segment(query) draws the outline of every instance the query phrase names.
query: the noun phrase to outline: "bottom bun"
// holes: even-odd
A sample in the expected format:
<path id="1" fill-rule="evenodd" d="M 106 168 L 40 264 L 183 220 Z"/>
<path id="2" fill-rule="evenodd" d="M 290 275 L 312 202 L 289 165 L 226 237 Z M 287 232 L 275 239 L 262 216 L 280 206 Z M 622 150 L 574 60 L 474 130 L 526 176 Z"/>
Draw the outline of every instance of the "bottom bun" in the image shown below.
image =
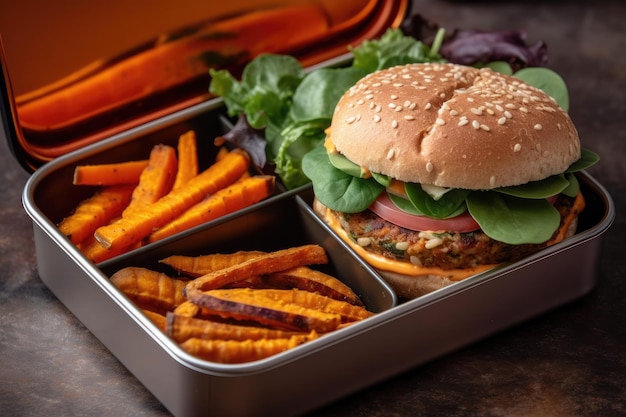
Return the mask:
<path id="1" fill-rule="evenodd" d="M 409 299 L 416 298 L 445 287 L 458 281 L 452 280 L 446 277 L 435 275 L 409 276 L 389 271 L 376 270 L 395 292 L 398 296 Z"/>

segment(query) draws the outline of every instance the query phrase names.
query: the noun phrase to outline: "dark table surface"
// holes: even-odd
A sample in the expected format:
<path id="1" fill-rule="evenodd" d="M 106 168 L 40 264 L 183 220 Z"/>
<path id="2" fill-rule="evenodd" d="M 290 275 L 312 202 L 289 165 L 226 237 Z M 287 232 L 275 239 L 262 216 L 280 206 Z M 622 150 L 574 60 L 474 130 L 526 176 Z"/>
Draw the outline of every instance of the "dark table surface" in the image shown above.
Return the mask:
<path id="1" fill-rule="evenodd" d="M 571 93 L 571 115 L 578 128 L 583 145 L 599 153 L 603 161 L 588 171 L 607 188 L 615 201 L 617 218 L 604 237 L 597 286 L 583 297 L 491 337 L 361 391 L 312 413 L 316 416 L 408 416 L 425 415 L 472 416 L 626 416 L 626 259 L 621 252 L 626 246 L 626 223 L 622 214 L 626 208 L 626 38 L 626 1 L 525 1 L 461 2 L 417 0 L 414 7 L 426 17 L 448 28 L 526 29 L 529 42 L 544 40 L 549 48 L 550 66 L 565 78 Z M 21 192 L 28 177 L 8 152 L 5 140 L 0 140 L 0 372 L 0 414 L 15 416 L 165 416 L 170 414 L 43 285 L 36 269 L 31 224 L 20 204 Z"/>

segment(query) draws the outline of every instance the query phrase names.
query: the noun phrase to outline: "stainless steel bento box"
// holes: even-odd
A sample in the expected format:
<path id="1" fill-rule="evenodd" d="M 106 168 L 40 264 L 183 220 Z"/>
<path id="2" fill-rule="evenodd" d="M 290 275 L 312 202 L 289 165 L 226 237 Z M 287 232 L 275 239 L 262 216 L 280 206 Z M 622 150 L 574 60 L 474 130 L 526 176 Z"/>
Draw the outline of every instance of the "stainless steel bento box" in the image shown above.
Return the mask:
<path id="1" fill-rule="evenodd" d="M 156 143 L 170 143 L 186 130 L 195 129 L 199 138 L 212 137 L 222 129 L 220 100 L 216 100 L 180 112 L 57 159 L 36 171 L 26 185 L 23 196 L 24 208 L 33 221 L 38 268 L 42 280 L 59 299 L 175 416 L 197 415 L 210 416 L 298 415 L 475 341 L 586 294 L 596 283 L 596 271 L 603 235 L 615 217 L 612 200 L 603 187 L 585 172 L 578 176 L 588 204 L 579 221 L 579 230 L 575 236 L 515 263 L 502 266 L 413 300 L 399 300 L 375 271 L 356 256 L 311 210 L 312 188 L 306 187 L 291 191 L 282 190 L 267 200 L 242 211 L 97 265 L 90 263 L 54 226 L 84 196 L 71 185 L 72 170 L 78 163 L 122 160 L 142 156 Z M 325 247 L 330 257 L 329 269 L 358 293 L 374 316 L 264 360 L 234 365 L 211 363 L 187 354 L 163 333 L 125 296 L 112 285 L 108 278 L 118 269 L 128 265 L 158 268 L 157 260 L 174 253 L 188 255 L 249 249 L 274 250 L 304 243 L 318 243 Z M 211 146 L 202 151 L 211 159 Z"/>

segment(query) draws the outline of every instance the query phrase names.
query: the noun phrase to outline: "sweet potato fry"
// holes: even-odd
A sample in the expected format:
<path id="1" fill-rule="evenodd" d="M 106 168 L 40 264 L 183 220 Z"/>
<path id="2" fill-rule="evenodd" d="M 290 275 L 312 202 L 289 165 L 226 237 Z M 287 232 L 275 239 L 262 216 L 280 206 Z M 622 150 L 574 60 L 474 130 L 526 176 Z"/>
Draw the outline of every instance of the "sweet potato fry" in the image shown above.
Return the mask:
<path id="1" fill-rule="evenodd" d="M 283 271 L 272 273 L 265 278 L 268 284 L 275 286 L 294 288 L 315 292 L 334 299 L 347 302 L 354 305 L 363 306 L 363 304 L 359 297 L 352 291 L 352 289 L 336 278 L 320 271 L 314 270 L 306 266 L 302 266 Z"/>
<path id="2" fill-rule="evenodd" d="M 158 200 L 170 191 L 174 182 L 178 164 L 175 148 L 165 145 L 155 145 L 152 149 L 150 154 L 148 166 L 142 171 L 139 182 L 133 192 L 131 200 L 129 204 L 123 212 L 122 217 L 130 215 L 133 210 L 140 209 Z"/>
<path id="3" fill-rule="evenodd" d="M 188 300 L 187 300 L 174 308 L 173 313 L 179 316 L 190 317 L 192 318 L 198 316 L 201 311 L 201 309 L 199 306 Z"/>
<path id="4" fill-rule="evenodd" d="M 294 304 L 302 307 L 319 311 L 331 314 L 339 314 L 342 318 L 342 322 L 358 321 L 372 316 L 374 314 L 361 306 L 357 306 L 347 302 L 333 299 L 314 292 L 294 288 L 290 290 L 274 289 L 260 289 L 254 290 L 254 297 L 261 299 L 269 299 L 278 303 Z M 244 292 L 239 290 L 231 290 L 234 292 Z"/>
<path id="5" fill-rule="evenodd" d="M 270 329 L 262 327 L 246 326 L 200 319 L 178 315 L 173 313 L 167 313 L 166 318 L 166 322 L 165 333 L 179 343 L 191 338 L 197 338 L 209 340 L 251 340 L 288 338 L 295 335 L 303 335 L 302 332 L 287 331 Z"/>
<path id="6" fill-rule="evenodd" d="M 320 333 L 325 333 L 335 330 L 344 321 L 339 313 L 322 311 L 318 309 L 306 307 L 293 302 L 280 300 L 266 295 L 265 291 L 277 291 L 290 292 L 298 290 L 259 290 L 247 288 L 235 289 L 209 290 L 189 297 L 190 301 L 222 317 L 238 320 L 253 321 L 272 328 L 299 331 L 309 331 L 314 330 Z"/>
<path id="7" fill-rule="evenodd" d="M 160 330 L 164 332 L 166 331 L 167 321 L 166 317 L 162 314 L 148 310 L 142 310 L 142 311 Z"/>
<path id="8" fill-rule="evenodd" d="M 191 207 L 175 219 L 158 229 L 148 236 L 147 241 L 151 243 L 173 235 L 177 233 L 226 215 L 249 206 L 264 199 L 273 193 L 274 189 L 275 177 L 267 175 L 260 175 L 241 179 L 235 183 L 218 191 Z"/>
<path id="9" fill-rule="evenodd" d="M 120 215 L 122 211 L 129 203 L 134 186 L 130 185 L 118 185 L 104 187 L 98 191 L 91 197 L 83 201 L 78 205 L 73 213 L 61 221 L 58 227 L 62 233 L 70 239 L 72 243 L 77 244 L 83 241 L 90 236 L 100 227 L 107 224 L 110 220 Z"/>
<path id="10" fill-rule="evenodd" d="M 189 299 L 194 303 L 224 317 L 231 317 L 235 319 L 253 320 L 272 327 L 299 330 L 314 330 L 323 333 L 336 329 L 340 323 L 358 321 L 374 315 L 364 308 L 307 291 L 295 289 L 261 289 L 239 288 L 206 291 Z M 338 316 L 340 321 L 335 321 Z"/>
<path id="11" fill-rule="evenodd" d="M 190 130 L 179 137 L 177 148 L 178 154 L 178 167 L 173 188 L 175 190 L 180 188 L 192 178 L 198 174 L 198 159 L 196 137 L 194 130 Z"/>
<path id="12" fill-rule="evenodd" d="M 157 312 L 163 312 L 170 311 L 187 300 L 182 293 L 188 280 L 183 280 L 172 278 L 162 273 L 139 267 L 126 267 L 113 274 L 110 279 L 115 286 L 132 300 L 141 308 Z"/>
<path id="13" fill-rule="evenodd" d="M 243 150 L 235 149 L 224 158 L 187 182 L 185 186 L 177 190 L 172 191 L 157 201 L 136 212 L 109 225 L 98 228 L 95 233 L 96 238 L 105 248 L 112 249 L 129 246 L 141 240 L 147 236 L 155 229 L 167 224 L 186 210 L 204 198 L 206 194 L 215 192 L 235 182 L 249 168 L 249 157 Z"/>
<path id="14" fill-rule="evenodd" d="M 220 146 L 216 155 L 216 161 L 218 161 L 224 157 L 229 151 L 227 147 L 223 146 L 221 145 L 223 145 L 225 141 L 221 142 L 223 143 L 215 143 L 216 146 Z"/>
<path id="15" fill-rule="evenodd" d="M 113 185 L 136 184 L 139 182 L 140 176 L 144 168 L 148 166 L 148 160 L 140 160 L 138 161 L 131 161 L 118 163 L 87 165 L 80 165 L 75 168 L 73 179 L 73 185 L 79 185 L 108 186 Z"/>
<path id="16" fill-rule="evenodd" d="M 139 241 L 129 247 L 122 247 L 112 250 L 105 248 L 98 242 L 94 239 L 93 235 L 76 245 L 86 258 L 95 263 L 99 263 L 137 248 L 140 247 Z"/>
<path id="17" fill-rule="evenodd" d="M 299 266 L 315 264 L 323 264 L 329 262 L 324 248 L 318 245 L 310 244 L 276 251 L 260 255 L 241 263 L 209 273 L 193 280 L 186 286 L 185 291 L 188 298 L 201 295 L 201 291 L 220 288 L 228 284 L 253 276 L 267 274 Z"/>
<path id="18" fill-rule="evenodd" d="M 169 266 L 178 272 L 193 277 L 197 277 L 225 268 L 241 263 L 265 253 L 260 251 L 240 251 L 228 254 L 213 254 L 197 256 L 190 256 L 176 255 L 170 256 L 158 261 Z"/>
<path id="19" fill-rule="evenodd" d="M 191 338 L 180 344 L 182 349 L 191 354 L 210 361 L 221 363 L 238 363 L 249 362 L 269 357 L 297 346 L 309 340 L 307 335 L 302 336 L 293 336 L 287 339 L 269 339 L 238 341 L 234 340 L 205 340 L 197 338 Z"/>

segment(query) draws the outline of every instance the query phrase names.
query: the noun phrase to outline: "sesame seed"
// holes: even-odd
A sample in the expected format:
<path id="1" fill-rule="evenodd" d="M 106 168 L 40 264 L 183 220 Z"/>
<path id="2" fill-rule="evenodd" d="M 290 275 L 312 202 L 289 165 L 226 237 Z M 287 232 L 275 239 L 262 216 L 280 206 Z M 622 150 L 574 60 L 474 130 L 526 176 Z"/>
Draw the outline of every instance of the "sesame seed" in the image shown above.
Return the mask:
<path id="1" fill-rule="evenodd" d="M 410 107 L 411 103 L 409 100 L 407 100 L 404 102 L 404 106 L 406 107 Z"/>
<path id="2" fill-rule="evenodd" d="M 372 241 L 371 238 L 365 237 L 361 237 L 357 239 L 358 246 L 365 247 L 370 245 Z"/>
<path id="3" fill-rule="evenodd" d="M 513 151 L 515 152 L 519 152 L 521 149 L 521 144 L 518 143 L 514 145 Z"/>
<path id="4" fill-rule="evenodd" d="M 487 125 L 483 124 L 480 125 L 480 129 L 481 129 L 485 131 L 490 131 L 490 129 Z"/>
<path id="5" fill-rule="evenodd" d="M 395 153 L 394 149 L 390 149 L 387 154 L 387 159 L 391 160 L 392 159 L 393 159 Z"/>
<path id="6" fill-rule="evenodd" d="M 542 125 L 540 124 L 535 124 L 534 127 L 535 130 L 542 130 Z"/>
<path id="7" fill-rule="evenodd" d="M 480 127 L 480 123 L 478 121 L 474 120 L 472 122 L 472 127 L 476 129 L 479 129 Z"/>
<path id="8" fill-rule="evenodd" d="M 450 115 L 455 116 L 457 116 L 459 114 L 458 111 L 457 111 L 453 109 L 451 110 L 450 111 Z"/>
<path id="9" fill-rule="evenodd" d="M 525 107 L 520 107 L 519 110 L 523 112 L 528 113 L 528 109 Z"/>
<path id="10" fill-rule="evenodd" d="M 394 94 L 392 96 L 391 94 L 391 99 L 394 100 L 398 99 L 398 96 Z"/>
<path id="11" fill-rule="evenodd" d="M 505 118 L 507 117 L 502 117 L 498 119 L 498 124 L 503 125 L 505 124 L 507 119 Z"/>
<path id="12" fill-rule="evenodd" d="M 409 248 L 409 243 L 408 241 L 405 241 L 401 242 L 397 242 L 395 245 L 396 250 L 404 251 Z"/>
<path id="13" fill-rule="evenodd" d="M 374 95 L 372 94 L 368 94 L 364 97 L 369 100 L 370 100 L 374 98 Z"/>
<path id="14" fill-rule="evenodd" d="M 354 123 L 356 121 L 356 117 L 352 116 L 347 119 L 347 123 L 350 124 Z"/>
<path id="15" fill-rule="evenodd" d="M 376 113 L 373 117 L 374 122 L 377 123 L 381 121 L 381 117 L 377 114 Z"/>
<path id="16" fill-rule="evenodd" d="M 429 110 L 432 106 L 430 102 L 429 102 L 425 105 L 424 109 L 425 107 L 425 110 Z"/>
<path id="17" fill-rule="evenodd" d="M 415 118 L 411 115 L 405 115 L 404 118 L 405 120 L 410 121 L 415 120 Z"/>
<path id="18" fill-rule="evenodd" d="M 506 111 L 503 113 L 506 118 L 510 119 L 512 118 L 512 114 L 510 112 Z"/>
<path id="19" fill-rule="evenodd" d="M 432 172 L 434 168 L 433 164 L 429 161 L 430 162 L 427 162 L 425 167 L 427 172 Z"/>
<path id="20" fill-rule="evenodd" d="M 389 103 L 388 106 L 389 108 L 393 109 L 397 106 L 393 103 Z"/>
<path id="21" fill-rule="evenodd" d="M 490 185 L 493 186 L 495 185 L 496 181 L 496 180 L 495 176 L 491 176 L 490 179 Z"/>
<path id="22" fill-rule="evenodd" d="M 464 118 L 462 118 L 461 120 L 460 118 L 458 125 L 461 126 L 467 125 L 469 123 L 468 119 Z"/>
<path id="23" fill-rule="evenodd" d="M 395 107 L 394 111 L 399 112 L 403 110 L 403 107 L 402 106 L 398 106 L 396 107 Z"/>
<path id="24" fill-rule="evenodd" d="M 394 119 L 391 123 L 392 128 L 394 128 L 394 129 L 398 127 L 398 122 L 395 120 Z"/>
<path id="25" fill-rule="evenodd" d="M 443 119 L 439 118 L 437 118 L 435 122 L 438 125 L 445 125 L 445 121 Z"/>
<path id="26" fill-rule="evenodd" d="M 357 104 L 361 105 L 364 104 L 365 101 L 363 99 L 359 99 L 358 101 L 357 99 Z"/>
<path id="27" fill-rule="evenodd" d="M 434 239 L 430 239 L 425 242 L 425 248 L 427 249 L 431 249 L 443 244 L 443 239 L 439 238 L 432 238 Z"/>

